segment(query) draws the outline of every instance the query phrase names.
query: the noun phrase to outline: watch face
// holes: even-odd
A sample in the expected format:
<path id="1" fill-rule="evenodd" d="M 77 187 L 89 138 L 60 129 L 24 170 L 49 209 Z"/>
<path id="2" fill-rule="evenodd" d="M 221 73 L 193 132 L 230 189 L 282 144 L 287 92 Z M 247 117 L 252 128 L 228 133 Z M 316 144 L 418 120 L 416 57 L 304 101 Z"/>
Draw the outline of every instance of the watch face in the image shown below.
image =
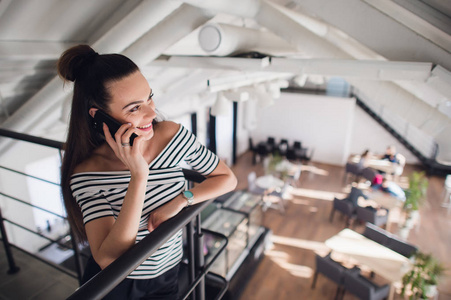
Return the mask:
<path id="1" fill-rule="evenodd" d="M 194 195 L 193 194 L 191 191 L 184 191 L 183 193 L 186 198 L 188 199 L 192 199 Z"/>

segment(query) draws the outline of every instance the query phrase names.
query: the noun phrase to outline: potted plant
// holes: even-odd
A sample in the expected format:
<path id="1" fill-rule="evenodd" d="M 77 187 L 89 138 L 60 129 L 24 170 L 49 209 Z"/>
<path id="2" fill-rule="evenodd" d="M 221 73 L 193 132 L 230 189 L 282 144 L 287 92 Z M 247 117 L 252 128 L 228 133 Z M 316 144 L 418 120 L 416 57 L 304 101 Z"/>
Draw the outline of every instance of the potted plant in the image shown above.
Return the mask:
<path id="1" fill-rule="evenodd" d="M 421 206 L 426 198 L 426 196 L 428 185 L 428 180 L 425 176 L 424 172 L 413 172 L 409 177 L 409 187 L 406 191 L 406 199 L 404 203 L 403 208 L 406 214 L 405 222 L 400 229 L 399 235 L 405 239 L 407 239 L 408 234 L 410 230 L 413 226 L 415 222 L 418 218 L 419 213 L 418 211 Z"/>
<path id="2" fill-rule="evenodd" d="M 445 270 L 444 266 L 430 254 L 426 254 L 421 252 L 417 252 L 414 257 L 414 263 L 411 270 L 403 276 L 402 281 L 403 286 L 401 292 L 402 297 L 409 293 L 409 299 L 427 299 L 436 295 L 437 291 L 437 285 L 440 278 L 443 274 Z"/>

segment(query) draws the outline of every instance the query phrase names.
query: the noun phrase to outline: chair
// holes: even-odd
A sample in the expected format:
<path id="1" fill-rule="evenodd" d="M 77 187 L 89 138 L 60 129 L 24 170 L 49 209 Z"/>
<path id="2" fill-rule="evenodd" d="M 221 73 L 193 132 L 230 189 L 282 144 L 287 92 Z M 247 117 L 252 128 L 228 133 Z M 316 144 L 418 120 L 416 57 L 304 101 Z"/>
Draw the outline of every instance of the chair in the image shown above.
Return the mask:
<path id="1" fill-rule="evenodd" d="M 355 209 L 351 202 L 348 201 L 344 199 L 340 199 L 334 198 L 333 203 L 333 205 L 330 216 L 330 223 L 331 221 L 332 223 L 335 210 L 337 210 L 344 214 L 346 218 L 346 227 L 350 226 L 351 220 L 355 218 Z"/>
<path id="2" fill-rule="evenodd" d="M 386 247 L 387 247 L 396 252 L 408 258 L 409 258 L 413 255 L 418 251 L 417 247 L 404 241 L 398 239 L 392 236 L 388 241 L 386 245 Z"/>
<path id="3" fill-rule="evenodd" d="M 288 144 L 288 140 L 284 139 L 281 139 L 281 140 L 278 146 L 278 151 L 281 156 L 286 156 L 286 154 L 288 150 L 289 146 Z"/>
<path id="4" fill-rule="evenodd" d="M 301 149 L 302 153 L 301 159 L 304 161 L 311 161 L 312 158 L 315 150 L 313 147 L 310 151 L 310 153 L 311 154 L 307 155 L 307 148 L 303 148 Z"/>
<path id="5" fill-rule="evenodd" d="M 383 229 L 375 225 L 370 223 L 366 223 L 366 226 L 363 235 L 364 236 L 380 244 L 386 246 L 390 238 L 390 233 Z"/>
<path id="6" fill-rule="evenodd" d="M 375 170 L 367 167 L 362 170 L 361 169 L 360 175 L 364 178 L 372 183 L 377 174 Z"/>
<path id="7" fill-rule="evenodd" d="M 262 142 L 258 144 L 256 148 L 256 154 L 260 157 L 260 161 L 270 153 L 267 144 L 263 142 Z"/>
<path id="8" fill-rule="evenodd" d="M 352 269 L 350 270 L 346 268 L 339 263 L 335 261 L 331 258 L 330 253 L 324 257 L 320 257 L 317 253 L 315 258 L 316 264 L 316 268 L 313 279 L 311 288 L 314 289 L 316 284 L 317 278 L 319 273 L 323 274 L 326 277 L 337 284 L 337 290 L 335 295 L 335 299 L 339 299 L 339 297 L 343 289 L 344 274 L 347 272 L 359 272 L 358 269 Z"/>
<path id="9" fill-rule="evenodd" d="M 294 141 L 293 148 L 294 149 L 300 149 L 298 150 L 302 149 L 302 143 L 299 141 Z"/>
<path id="10" fill-rule="evenodd" d="M 252 164 L 254 165 L 256 164 L 256 160 L 257 150 L 254 145 L 253 142 L 252 138 L 250 136 L 248 140 L 249 146 L 249 148 L 252 152 Z"/>
<path id="11" fill-rule="evenodd" d="M 360 174 L 360 170 L 358 165 L 353 163 L 349 163 L 348 161 L 345 166 L 345 172 L 344 181 L 346 184 L 347 178 L 349 173 L 353 175 L 354 175 L 354 177 L 353 181 L 357 181 L 356 180 Z"/>
<path id="12" fill-rule="evenodd" d="M 272 154 L 276 150 L 275 139 L 272 137 L 268 137 L 267 140 L 268 149 Z"/>
<path id="13" fill-rule="evenodd" d="M 248 190 L 250 193 L 263 196 L 266 190 L 257 186 L 255 182 L 257 177 L 255 172 L 250 172 L 248 175 Z"/>
<path id="14" fill-rule="evenodd" d="M 387 298 L 389 294 L 390 288 L 388 284 L 381 286 L 376 285 L 375 283 L 364 277 L 360 274 L 355 272 L 344 272 L 344 289 L 343 296 L 346 291 L 356 296 L 360 299 L 365 300 L 378 300 Z"/>
<path id="15" fill-rule="evenodd" d="M 297 150 L 289 148 L 291 149 L 287 149 L 286 154 L 286 156 L 285 154 L 287 160 L 294 161 L 298 160 L 299 157 L 296 155 L 296 151 Z"/>
<path id="16" fill-rule="evenodd" d="M 388 209 L 382 208 L 380 209 L 386 210 L 386 213 L 383 215 L 378 214 L 378 210 L 375 209 L 371 207 L 357 207 L 356 210 L 356 219 L 362 222 L 368 222 L 373 224 L 377 226 L 385 226 L 388 220 Z"/>

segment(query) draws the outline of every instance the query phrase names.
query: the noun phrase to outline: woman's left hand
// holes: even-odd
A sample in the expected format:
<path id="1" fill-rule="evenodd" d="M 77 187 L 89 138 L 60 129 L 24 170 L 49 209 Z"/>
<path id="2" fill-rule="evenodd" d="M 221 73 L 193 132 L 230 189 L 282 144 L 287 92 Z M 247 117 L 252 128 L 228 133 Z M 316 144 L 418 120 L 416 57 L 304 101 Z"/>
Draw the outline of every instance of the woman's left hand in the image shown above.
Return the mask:
<path id="1" fill-rule="evenodd" d="M 157 228 L 160 224 L 176 215 L 183 209 L 186 204 L 186 200 L 180 195 L 175 198 L 167 203 L 154 210 L 149 214 L 149 218 L 147 227 L 150 233 Z"/>

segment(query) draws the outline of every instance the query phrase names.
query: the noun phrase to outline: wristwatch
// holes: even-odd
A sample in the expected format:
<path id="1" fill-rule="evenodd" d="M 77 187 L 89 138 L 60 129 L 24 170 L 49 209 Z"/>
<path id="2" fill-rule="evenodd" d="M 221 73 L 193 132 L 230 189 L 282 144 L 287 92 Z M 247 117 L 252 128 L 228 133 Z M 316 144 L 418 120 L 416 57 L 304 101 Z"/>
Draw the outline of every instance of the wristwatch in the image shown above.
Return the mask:
<path id="1" fill-rule="evenodd" d="M 194 202 L 194 196 L 192 192 L 188 190 L 182 193 L 182 197 L 186 199 L 187 203 L 187 207 L 193 204 Z"/>

